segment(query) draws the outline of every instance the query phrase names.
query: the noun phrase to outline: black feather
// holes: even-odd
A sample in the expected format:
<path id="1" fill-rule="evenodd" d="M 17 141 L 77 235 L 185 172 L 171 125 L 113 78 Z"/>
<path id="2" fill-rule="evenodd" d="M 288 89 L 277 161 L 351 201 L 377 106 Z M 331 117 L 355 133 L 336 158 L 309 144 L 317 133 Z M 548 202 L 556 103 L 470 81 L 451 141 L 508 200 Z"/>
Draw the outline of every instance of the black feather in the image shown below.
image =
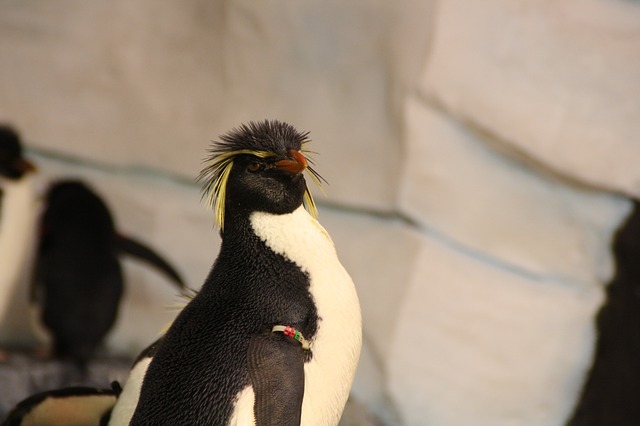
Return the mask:
<path id="1" fill-rule="evenodd" d="M 302 144 L 308 140 L 308 132 L 301 132 L 288 123 L 275 120 L 265 120 L 257 122 L 252 121 L 233 129 L 220 137 L 220 141 L 214 144 L 210 152 L 215 153 L 244 150 L 265 151 L 282 156 L 286 155 L 289 150 L 293 149 L 298 151 L 302 148 Z"/>

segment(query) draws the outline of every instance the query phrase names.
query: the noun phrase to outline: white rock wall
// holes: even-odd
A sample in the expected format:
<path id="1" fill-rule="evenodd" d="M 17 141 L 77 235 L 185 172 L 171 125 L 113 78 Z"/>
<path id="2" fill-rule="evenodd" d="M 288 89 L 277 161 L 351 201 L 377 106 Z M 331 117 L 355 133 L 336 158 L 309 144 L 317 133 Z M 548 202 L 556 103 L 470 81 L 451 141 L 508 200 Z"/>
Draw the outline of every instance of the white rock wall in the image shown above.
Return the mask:
<path id="1" fill-rule="evenodd" d="M 66 175 L 87 178 L 112 206 L 121 230 L 151 243 L 175 263 L 192 287 L 199 287 L 216 255 L 219 239 L 193 181 L 210 139 L 248 119 L 281 118 L 311 133 L 319 170 L 330 182 L 327 199 L 319 196 L 321 220 L 334 239 L 339 253 L 358 286 L 364 317 L 365 348 L 353 393 L 389 425 L 560 425 L 570 413 L 590 362 L 593 346 L 593 321 L 613 269 L 609 245 L 612 233 L 629 211 L 629 201 L 619 194 L 639 195 L 636 161 L 640 100 L 640 4 L 619 0 L 550 3 L 541 0 L 468 2 L 458 0 L 385 2 L 295 1 L 250 2 L 154 1 L 0 2 L 0 120 L 13 122 L 23 132 L 41 165 L 40 185 Z M 129 286 L 118 325 L 109 338 L 108 347 L 118 353 L 134 353 L 149 343 L 174 314 L 163 307 L 177 300 L 165 279 L 133 261 L 125 262 Z"/>
<path id="2" fill-rule="evenodd" d="M 636 197 L 640 194 L 639 170 L 635 163 L 640 154 L 640 80 L 640 8 L 637 2 L 620 0 L 574 0 L 551 2 L 539 0 L 467 2 L 463 0 L 441 0 L 434 24 L 433 43 L 428 65 L 424 69 L 419 82 L 433 97 L 454 113 L 493 134 L 502 142 L 538 160 L 558 172 L 588 184 L 626 193 Z"/>

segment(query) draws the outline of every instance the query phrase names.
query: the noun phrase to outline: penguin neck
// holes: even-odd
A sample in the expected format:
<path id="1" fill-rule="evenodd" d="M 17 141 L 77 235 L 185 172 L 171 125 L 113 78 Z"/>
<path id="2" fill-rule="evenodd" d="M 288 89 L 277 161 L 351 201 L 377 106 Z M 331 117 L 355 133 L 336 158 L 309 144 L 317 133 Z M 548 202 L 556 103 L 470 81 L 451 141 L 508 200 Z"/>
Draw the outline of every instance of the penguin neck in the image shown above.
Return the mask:
<path id="1" fill-rule="evenodd" d="M 251 241 L 257 237 L 252 222 L 252 218 L 256 215 L 260 215 L 279 216 L 286 217 L 301 209 L 304 210 L 301 203 L 293 211 L 281 214 L 257 211 L 251 211 L 240 208 L 227 210 L 224 228 L 221 232 L 222 244 L 223 249 L 225 245 L 236 246 Z"/>
<path id="2" fill-rule="evenodd" d="M 250 214 L 232 214 L 227 213 L 224 228 L 219 232 L 222 239 L 221 251 L 227 247 L 241 245 L 249 241 L 252 236 L 252 231 L 250 223 Z"/>
<path id="3" fill-rule="evenodd" d="M 281 214 L 259 211 L 253 211 L 249 215 L 235 216 L 233 221 L 228 221 L 222 233 L 222 244 L 217 261 L 233 259 L 233 262 L 242 262 L 247 259 L 260 257 L 260 253 L 266 250 L 296 264 L 302 271 L 307 272 L 310 266 L 329 260 L 337 261 L 334 244 L 326 230 L 301 205 L 290 213 Z M 254 268 L 256 263 L 244 265 L 248 268 Z"/>
<path id="4" fill-rule="evenodd" d="M 333 243 L 330 236 L 317 220 L 310 215 L 302 205 L 291 213 L 279 215 L 262 212 L 253 212 L 250 218 L 251 231 L 272 251 L 283 256 L 298 265 L 302 270 L 307 271 L 314 265 L 318 266 L 327 261 L 337 261 L 337 257 Z"/>

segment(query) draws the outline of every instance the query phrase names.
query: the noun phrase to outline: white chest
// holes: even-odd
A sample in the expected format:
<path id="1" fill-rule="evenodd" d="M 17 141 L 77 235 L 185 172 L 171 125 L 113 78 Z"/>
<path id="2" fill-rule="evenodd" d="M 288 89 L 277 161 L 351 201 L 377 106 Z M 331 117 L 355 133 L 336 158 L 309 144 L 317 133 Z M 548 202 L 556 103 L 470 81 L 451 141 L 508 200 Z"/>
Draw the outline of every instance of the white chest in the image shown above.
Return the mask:
<path id="1" fill-rule="evenodd" d="M 36 211 L 36 198 L 32 180 L 28 175 L 17 181 L 0 180 L 0 185 L 3 191 L 0 216 L 0 318 L 6 318 L 7 310 L 16 304 L 17 300 L 26 306 L 28 286 L 24 286 L 25 274 L 29 252 L 34 240 Z M 3 329 L 7 322 L 6 320 L 0 328 L 0 335 L 3 340 L 8 333 L 12 335 L 12 331 Z"/>
<path id="2" fill-rule="evenodd" d="M 116 404 L 113 409 L 108 426 L 121 426 L 129 424 L 137 405 L 139 399 L 144 377 L 152 358 L 150 357 L 142 360 L 135 365 L 132 369 Z"/>
<path id="3" fill-rule="evenodd" d="M 284 256 L 296 264 L 310 276 L 310 292 L 314 300 L 320 320 L 317 333 L 311 344 L 313 359 L 305 365 L 305 390 L 302 412 L 302 424 L 327 425 L 337 424 L 348 397 L 360 354 L 361 344 L 361 314 L 355 287 L 350 277 L 339 261 L 332 241 L 324 228 L 301 207 L 291 214 L 283 215 L 274 215 L 260 212 L 252 214 L 251 223 L 255 233 L 275 252 Z"/>

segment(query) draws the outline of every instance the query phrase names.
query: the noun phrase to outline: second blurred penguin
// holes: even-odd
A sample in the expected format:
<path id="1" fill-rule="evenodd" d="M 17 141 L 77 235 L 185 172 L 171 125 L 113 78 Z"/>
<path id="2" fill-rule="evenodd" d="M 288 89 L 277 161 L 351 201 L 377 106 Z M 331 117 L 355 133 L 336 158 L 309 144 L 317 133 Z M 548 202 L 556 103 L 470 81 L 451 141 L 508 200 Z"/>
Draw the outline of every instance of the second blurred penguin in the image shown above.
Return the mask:
<path id="1" fill-rule="evenodd" d="M 115 322 L 124 286 L 123 275 L 119 259 L 120 254 L 132 255 L 157 267 L 183 290 L 185 285 L 179 275 L 171 265 L 155 252 L 141 243 L 120 235 L 116 231 L 113 219 L 105 202 L 83 182 L 74 180 L 63 180 L 53 184 L 48 191 L 45 201 L 45 209 L 40 221 L 40 238 L 37 251 L 31 300 L 36 307 L 42 324 L 52 335 L 54 357 L 72 360 L 83 369 Z"/>

